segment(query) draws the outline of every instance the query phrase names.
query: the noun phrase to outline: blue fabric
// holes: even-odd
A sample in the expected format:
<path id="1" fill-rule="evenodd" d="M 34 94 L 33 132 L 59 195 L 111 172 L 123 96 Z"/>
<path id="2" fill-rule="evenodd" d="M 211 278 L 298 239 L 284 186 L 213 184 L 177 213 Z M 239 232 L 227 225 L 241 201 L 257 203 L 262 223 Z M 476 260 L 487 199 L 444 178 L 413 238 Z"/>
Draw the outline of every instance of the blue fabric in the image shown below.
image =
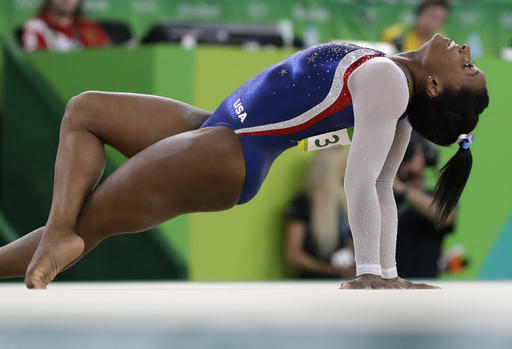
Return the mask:
<path id="1" fill-rule="evenodd" d="M 226 98 L 201 127 L 218 126 L 227 126 L 234 130 L 271 124 L 288 120 L 300 115 L 322 102 L 327 96 L 332 86 L 335 72 L 342 58 L 349 53 L 362 47 L 345 43 L 329 43 L 315 46 L 298 52 L 261 72 L 239 87 L 236 91 Z M 285 150 L 294 146 L 302 139 L 312 136 L 346 128 L 353 127 L 354 121 L 352 104 L 301 131 L 282 135 L 267 135 L 261 136 L 241 135 L 240 139 L 244 152 L 246 164 L 246 178 L 243 192 L 238 204 L 243 204 L 253 198 L 261 186 L 274 160 Z M 383 55 L 382 52 L 372 50 L 376 54 Z M 405 113 L 400 119 L 406 117 Z"/>

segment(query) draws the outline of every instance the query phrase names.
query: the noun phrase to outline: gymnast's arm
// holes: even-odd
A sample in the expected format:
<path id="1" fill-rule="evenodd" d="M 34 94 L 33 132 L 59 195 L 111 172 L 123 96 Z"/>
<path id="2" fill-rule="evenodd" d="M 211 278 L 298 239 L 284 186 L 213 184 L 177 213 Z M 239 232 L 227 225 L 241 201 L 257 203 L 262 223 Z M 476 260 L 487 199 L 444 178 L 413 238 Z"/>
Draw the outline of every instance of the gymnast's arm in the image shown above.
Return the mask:
<path id="1" fill-rule="evenodd" d="M 376 188 L 376 182 L 387 158 L 393 142 L 398 119 L 404 112 L 407 106 L 409 95 L 407 83 L 404 74 L 397 65 L 387 58 L 374 58 L 359 67 L 353 72 L 348 80 L 348 88 L 352 95 L 354 115 L 354 133 L 348 159 L 344 185 L 347 198 L 349 223 L 354 239 L 357 275 L 368 273 L 381 275 L 380 260 L 380 242 L 381 214 L 379 200 Z"/>
<path id="2" fill-rule="evenodd" d="M 397 208 L 393 188 L 394 181 L 400 165 L 402 161 L 408 145 L 412 128 L 408 120 L 405 119 L 398 122 L 395 132 L 394 140 L 383 167 L 377 179 L 376 187 L 381 211 L 380 257 L 383 278 L 393 278 L 398 276 L 395 257 L 398 223 Z"/>

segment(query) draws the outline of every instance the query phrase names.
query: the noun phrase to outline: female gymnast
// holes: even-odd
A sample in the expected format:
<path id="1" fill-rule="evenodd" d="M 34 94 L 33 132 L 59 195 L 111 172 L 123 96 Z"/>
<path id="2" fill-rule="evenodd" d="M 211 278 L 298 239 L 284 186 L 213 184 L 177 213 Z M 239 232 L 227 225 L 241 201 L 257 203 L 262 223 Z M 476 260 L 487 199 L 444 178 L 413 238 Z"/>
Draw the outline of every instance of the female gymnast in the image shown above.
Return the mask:
<path id="1" fill-rule="evenodd" d="M 240 87 L 212 113 L 177 101 L 154 96 L 115 93 L 85 92 L 68 101 L 62 121 L 55 167 L 53 197 L 48 220 L 44 226 L 0 248 L 0 277 L 24 277 L 27 288 L 45 288 L 61 271 L 74 263 L 104 239 L 115 234 L 140 232 L 185 213 L 222 210 L 247 202 L 256 194 L 276 157 L 302 139 L 350 127 L 354 128 L 344 184 L 348 201 L 349 222 L 354 239 L 357 277 L 341 288 L 394 288 L 429 287 L 408 282 L 398 277 L 395 265 L 397 215 L 392 184 L 409 139 L 411 127 L 430 141 L 445 146 L 459 141 L 459 150 L 442 169 L 436 188 L 435 207 L 441 220 L 448 215 L 458 200 L 469 175 L 472 159 L 469 146 L 479 115 L 488 105 L 485 75 L 471 61 L 468 45 L 461 46 L 440 35 L 436 35 L 418 50 L 386 57 L 379 51 L 343 43 L 322 44 L 299 52 L 261 72 Z M 110 145 L 128 157 L 128 161 L 98 186 L 105 162 L 104 144 Z"/>

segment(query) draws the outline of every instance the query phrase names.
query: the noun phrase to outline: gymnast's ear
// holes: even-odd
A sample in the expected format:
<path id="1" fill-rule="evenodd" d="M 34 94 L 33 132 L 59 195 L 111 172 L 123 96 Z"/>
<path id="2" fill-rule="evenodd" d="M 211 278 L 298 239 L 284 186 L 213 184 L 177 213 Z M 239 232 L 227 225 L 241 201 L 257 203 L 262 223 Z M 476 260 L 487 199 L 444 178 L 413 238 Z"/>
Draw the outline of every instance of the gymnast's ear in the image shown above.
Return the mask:
<path id="1" fill-rule="evenodd" d="M 427 94 L 430 98 L 434 98 L 438 97 L 441 92 L 442 87 L 440 81 L 437 77 L 428 74 L 427 78 L 425 88 Z"/>

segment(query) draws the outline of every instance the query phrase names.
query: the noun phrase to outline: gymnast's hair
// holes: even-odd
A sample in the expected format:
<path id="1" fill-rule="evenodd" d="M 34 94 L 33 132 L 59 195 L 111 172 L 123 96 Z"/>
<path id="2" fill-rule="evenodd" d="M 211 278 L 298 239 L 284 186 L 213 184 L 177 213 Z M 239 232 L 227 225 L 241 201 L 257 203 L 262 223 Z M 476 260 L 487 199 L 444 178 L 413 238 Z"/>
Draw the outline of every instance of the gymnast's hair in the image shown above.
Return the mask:
<path id="1" fill-rule="evenodd" d="M 448 146 L 456 142 L 460 134 L 469 134 L 476 126 L 480 115 L 488 105 L 489 101 L 487 89 L 476 91 L 463 88 L 459 90 L 446 90 L 435 98 L 431 98 L 424 93 L 414 94 L 407 108 L 408 118 L 413 129 L 422 136 L 434 143 L 443 146 Z M 436 173 L 437 177 L 433 205 L 437 216 L 439 220 L 438 227 L 445 221 L 458 202 L 470 173 L 472 165 L 472 155 L 469 148 L 465 149 L 459 144 L 459 148 L 449 161 Z"/>

